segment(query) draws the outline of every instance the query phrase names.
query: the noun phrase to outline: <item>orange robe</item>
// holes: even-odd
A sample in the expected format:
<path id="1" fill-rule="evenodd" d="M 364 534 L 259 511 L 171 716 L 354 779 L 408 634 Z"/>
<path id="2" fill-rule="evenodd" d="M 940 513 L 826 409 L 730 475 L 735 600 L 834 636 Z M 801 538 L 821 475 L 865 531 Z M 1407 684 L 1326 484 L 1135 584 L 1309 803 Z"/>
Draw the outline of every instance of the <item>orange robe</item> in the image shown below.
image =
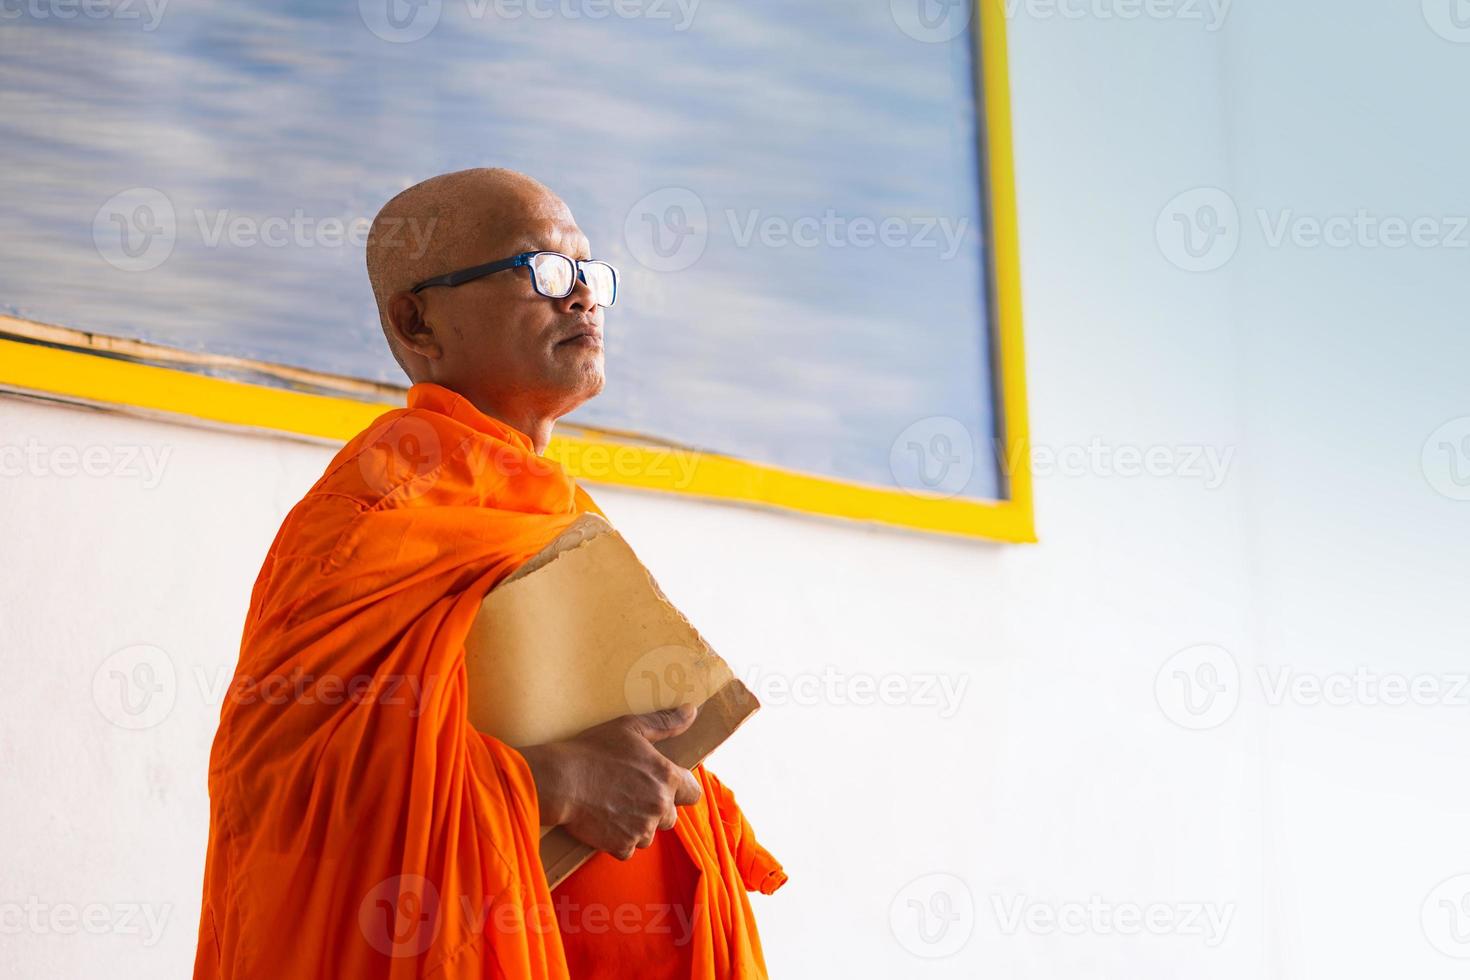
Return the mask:
<path id="1" fill-rule="evenodd" d="M 746 890 L 775 891 L 786 875 L 756 840 L 729 791 L 701 767 L 702 801 L 680 810 L 677 826 L 627 863 L 599 854 L 552 895 L 540 867 L 536 788 L 521 754 L 467 724 L 463 641 L 487 591 L 593 505 L 560 466 L 534 454 L 530 440 L 441 386 L 421 383 L 410 390 L 407 409 L 389 412 L 345 446 L 277 533 L 253 591 L 234 680 L 225 699 L 210 762 L 211 818 L 195 978 L 551 978 L 594 976 L 765 977 L 765 969 Z"/>

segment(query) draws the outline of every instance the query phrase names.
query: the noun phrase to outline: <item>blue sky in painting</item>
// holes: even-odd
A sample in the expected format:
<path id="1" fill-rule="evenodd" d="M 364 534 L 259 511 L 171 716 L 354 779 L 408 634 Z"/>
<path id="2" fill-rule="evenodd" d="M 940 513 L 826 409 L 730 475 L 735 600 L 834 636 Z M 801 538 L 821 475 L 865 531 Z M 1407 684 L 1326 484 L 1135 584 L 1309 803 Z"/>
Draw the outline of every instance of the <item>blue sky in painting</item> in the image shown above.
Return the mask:
<path id="1" fill-rule="evenodd" d="M 812 472 L 892 486 L 891 450 L 900 433 L 929 416 L 959 419 L 980 457 L 964 494 L 996 495 L 985 309 L 969 44 L 918 42 L 896 27 L 888 1 L 624 0 L 645 16 L 591 18 L 589 0 L 543 0 L 534 10 L 573 12 L 540 18 L 505 0 L 434 0 L 397 9 L 437 17 L 424 38 L 393 44 L 369 31 L 373 3 L 172 2 L 150 31 L 146 6 L 137 20 L 21 16 L 0 23 L 0 308 L 34 319 L 382 380 L 403 380 L 383 346 L 358 246 L 316 239 L 330 219 L 366 221 L 391 194 L 428 175 L 469 166 L 503 165 L 536 175 L 567 199 L 597 254 L 624 270 L 624 296 L 608 317 L 609 389 L 571 420 L 642 433 Z M 138 187 L 157 189 L 173 208 L 176 240 L 165 262 L 142 272 L 109 264 L 94 237 L 94 218 L 113 195 Z M 279 245 L 213 239 L 220 220 L 294 221 L 306 231 Z M 670 263 L 650 248 L 649 235 L 683 222 L 699 230 Z M 887 244 L 871 230 L 887 221 Z"/>

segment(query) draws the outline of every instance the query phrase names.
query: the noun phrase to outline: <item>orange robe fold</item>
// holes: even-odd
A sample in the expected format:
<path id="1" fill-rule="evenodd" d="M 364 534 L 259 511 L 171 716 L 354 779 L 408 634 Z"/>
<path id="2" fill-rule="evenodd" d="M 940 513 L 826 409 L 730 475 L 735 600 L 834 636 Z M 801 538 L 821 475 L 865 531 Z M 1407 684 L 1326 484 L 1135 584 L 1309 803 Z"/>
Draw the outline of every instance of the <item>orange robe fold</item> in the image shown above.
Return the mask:
<path id="1" fill-rule="evenodd" d="M 211 818 L 195 978 L 551 978 L 597 976 L 765 977 L 765 969 L 746 890 L 772 891 L 786 880 L 779 864 L 759 845 L 729 791 L 702 767 L 697 773 L 706 794 L 651 848 L 624 864 L 600 854 L 552 895 L 540 867 L 537 791 L 521 754 L 467 724 L 463 642 L 487 592 L 593 505 L 560 466 L 534 454 L 530 441 L 443 387 L 420 383 L 409 392 L 408 409 L 389 412 L 345 446 L 277 533 L 253 591 L 236 672 L 225 700 L 210 760 Z M 683 919 L 665 910 L 657 928 L 647 907 L 685 906 Z M 630 906 L 646 907 L 637 926 Z"/>

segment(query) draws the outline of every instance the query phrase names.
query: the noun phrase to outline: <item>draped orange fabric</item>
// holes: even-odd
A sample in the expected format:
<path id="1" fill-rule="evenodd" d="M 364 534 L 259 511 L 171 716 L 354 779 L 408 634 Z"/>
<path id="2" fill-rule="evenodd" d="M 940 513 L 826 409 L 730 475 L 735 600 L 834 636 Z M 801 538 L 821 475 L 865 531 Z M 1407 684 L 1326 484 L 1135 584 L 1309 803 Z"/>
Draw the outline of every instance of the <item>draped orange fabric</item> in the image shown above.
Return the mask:
<path id="1" fill-rule="evenodd" d="M 730 793 L 708 771 L 697 770 L 705 794 L 654 847 L 623 864 L 601 854 L 559 890 L 556 898 L 594 911 L 567 920 L 575 967 L 570 971 L 554 901 L 540 867 L 536 788 L 521 754 L 468 726 L 462 644 L 485 593 L 593 505 L 560 466 L 535 455 L 529 440 L 443 387 L 420 383 L 409 392 L 408 409 L 391 411 L 346 445 L 276 534 L 253 591 L 236 672 L 225 701 L 210 761 L 211 818 L 195 978 L 326 978 L 656 976 L 672 961 L 690 978 L 762 977 L 765 969 L 746 890 L 774 891 L 786 878 L 778 863 L 759 845 Z M 602 929 L 601 909 L 687 903 L 686 926 Z"/>

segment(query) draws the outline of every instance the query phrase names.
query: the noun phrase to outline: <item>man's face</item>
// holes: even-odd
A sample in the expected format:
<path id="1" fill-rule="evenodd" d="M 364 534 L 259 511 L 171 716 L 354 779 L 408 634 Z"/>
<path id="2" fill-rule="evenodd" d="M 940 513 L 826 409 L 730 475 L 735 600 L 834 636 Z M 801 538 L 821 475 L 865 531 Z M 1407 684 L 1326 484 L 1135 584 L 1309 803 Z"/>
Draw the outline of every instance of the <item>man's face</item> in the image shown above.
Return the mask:
<path id="1" fill-rule="evenodd" d="M 563 415 L 602 391 L 604 379 L 603 309 L 595 303 L 589 287 L 578 279 L 572 293 L 558 300 L 541 296 L 533 289 L 530 269 L 523 267 L 492 274 L 456 287 L 434 287 L 424 290 L 425 316 L 445 350 L 439 366 L 441 382 L 481 404 L 515 403 L 533 406 L 551 416 Z M 486 216 L 484 240 L 469 247 L 455 269 L 487 263 L 532 250 L 557 251 L 576 259 L 591 259 L 588 242 L 562 201 L 549 194 L 518 202 L 511 212 Z"/>

